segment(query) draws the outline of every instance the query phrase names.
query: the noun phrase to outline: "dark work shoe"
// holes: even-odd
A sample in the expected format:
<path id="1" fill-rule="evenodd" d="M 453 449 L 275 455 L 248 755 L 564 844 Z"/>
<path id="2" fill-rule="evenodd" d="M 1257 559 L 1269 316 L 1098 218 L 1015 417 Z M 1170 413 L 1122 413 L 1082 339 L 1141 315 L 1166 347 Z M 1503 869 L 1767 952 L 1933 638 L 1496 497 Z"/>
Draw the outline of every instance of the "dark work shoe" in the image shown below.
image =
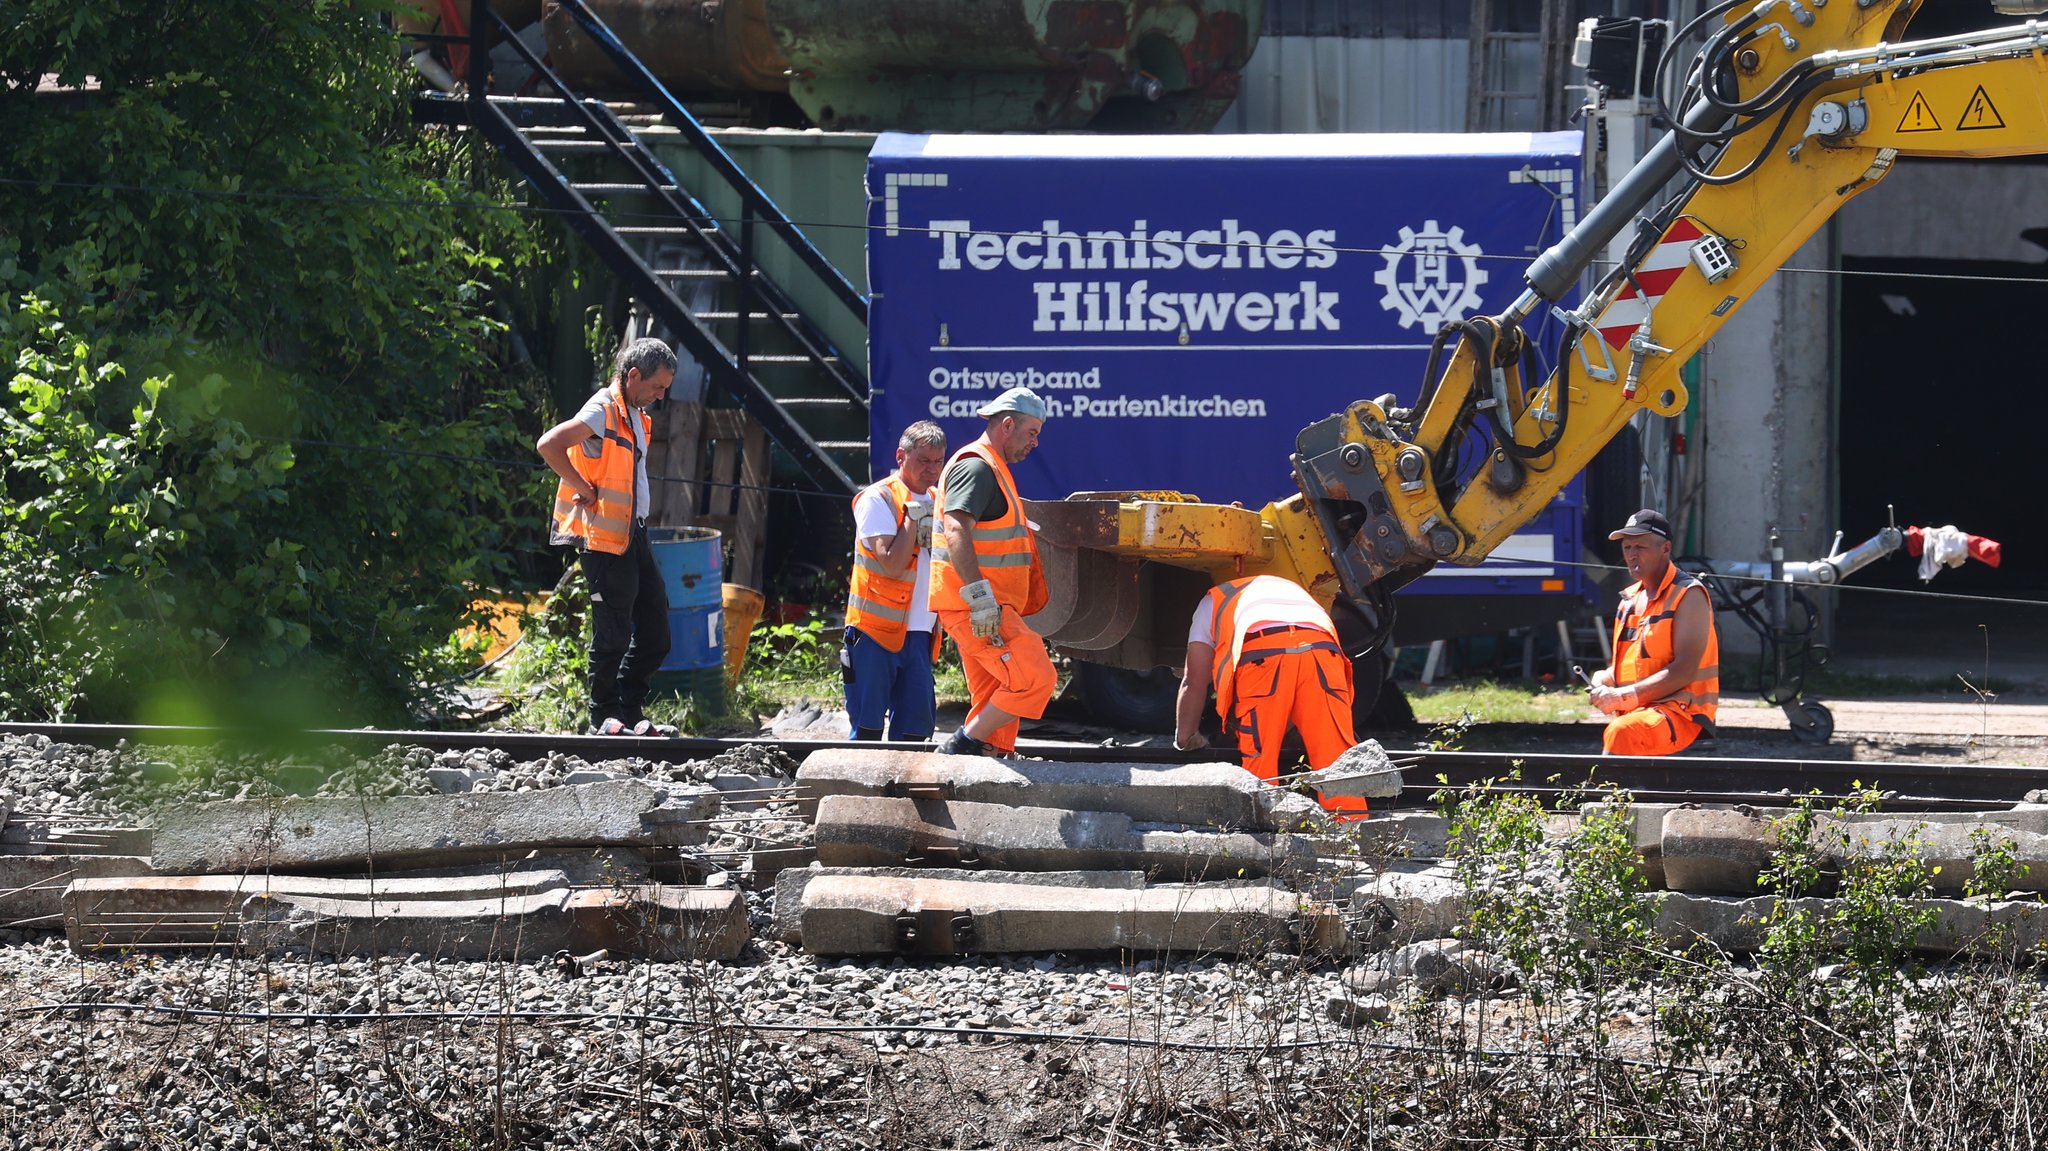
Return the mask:
<path id="1" fill-rule="evenodd" d="M 592 726 L 589 733 L 594 736 L 624 736 L 636 734 L 631 726 L 623 719 L 619 717 L 607 717 Z"/>
<path id="2" fill-rule="evenodd" d="M 991 754 L 991 749 L 988 744 L 965 735 L 964 729 L 960 729 L 936 746 L 936 750 L 938 754 L 973 756 L 987 756 Z"/>

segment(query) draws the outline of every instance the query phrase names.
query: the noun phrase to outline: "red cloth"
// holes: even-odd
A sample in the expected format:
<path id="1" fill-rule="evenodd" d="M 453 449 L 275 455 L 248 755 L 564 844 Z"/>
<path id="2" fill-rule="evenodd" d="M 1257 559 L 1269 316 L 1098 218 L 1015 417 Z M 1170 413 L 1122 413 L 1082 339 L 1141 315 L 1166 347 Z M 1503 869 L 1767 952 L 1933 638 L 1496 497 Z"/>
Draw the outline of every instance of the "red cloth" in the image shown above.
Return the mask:
<path id="1" fill-rule="evenodd" d="M 1998 541 L 1966 533 L 1969 556 L 1994 568 L 2000 567 L 2002 560 L 2002 547 Z M 1904 530 L 1908 554 L 1916 557 L 1922 554 L 1924 527 L 1910 526 Z"/>

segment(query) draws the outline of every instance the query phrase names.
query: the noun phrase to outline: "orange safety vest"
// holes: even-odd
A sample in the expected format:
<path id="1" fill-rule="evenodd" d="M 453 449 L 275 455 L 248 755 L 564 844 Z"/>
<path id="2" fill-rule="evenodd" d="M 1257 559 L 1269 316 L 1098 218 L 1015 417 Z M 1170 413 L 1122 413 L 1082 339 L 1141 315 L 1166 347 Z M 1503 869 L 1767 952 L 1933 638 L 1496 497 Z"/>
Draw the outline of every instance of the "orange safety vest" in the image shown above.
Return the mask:
<path id="1" fill-rule="evenodd" d="M 880 555 L 870 550 L 862 540 L 856 538 L 854 564 L 845 625 L 856 628 L 890 652 L 901 651 L 908 632 L 908 622 L 914 593 L 918 547 L 912 543 L 911 566 L 900 575 L 889 574 Z M 856 506 L 868 490 L 877 490 L 893 509 L 897 530 L 902 528 L 913 493 L 896 472 L 867 488 L 853 501 Z M 936 659 L 938 630 L 934 629 L 934 655 Z"/>
<path id="2" fill-rule="evenodd" d="M 981 439 L 958 450 L 948 462 L 947 470 L 967 455 L 975 455 L 990 463 L 1006 502 L 1006 511 L 996 519 L 976 524 L 971 533 L 972 547 L 981 577 L 989 582 L 999 603 L 1029 617 L 1044 607 L 1049 594 L 1033 535 L 1007 464 Z M 935 534 L 929 600 L 934 610 L 968 610 L 960 592 L 963 582 L 948 558 L 949 552 L 941 534 Z M 946 501 L 943 474 L 935 498 L 935 514 L 942 516 Z"/>
<path id="3" fill-rule="evenodd" d="M 598 498 L 594 506 L 575 505 L 568 481 L 559 482 L 553 512 L 552 544 L 617 555 L 626 553 L 636 512 L 634 505 L 636 462 L 641 450 L 630 434 L 631 412 L 618 385 L 613 384 L 605 411 L 605 430 L 586 439 L 569 457 L 577 472 L 596 488 Z M 651 441 L 651 418 L 643 411 L 639 413 L 642 444 Z"/>
<path id="4" fill-rule="evenodd" d="M 1613 669 L 1616 687 L 1626 688 L 1668 667 L 1675 656 L 1675 620 L 1679 603 L 1686 594 L 1696 588 L 1702 596 L 1709 595 L 1703 582 L 1696 575 L 1682 570 L 1671 564 L 1655 594 L 1650 596 L 1639 581 L 1624 591 L 1617 611 L 1614 639 Z M 1657 700 L 1653 706 L 1672 704 L 1711 723 L 1715 720 L 1719 695 L 1718 662 L 1718 639 L 1710 619 L 1706 643 L 1695 678 L 1681 690 Z"/>
<path id="5" fill-rule="evenodd" d="M 1218 657 L 1212 664 L 1212 683 L 1216 693 L 1218 714 L 1228 722 L 1232 719 L 1235 673 L 1241 662 L 1320 650 L 1340 651 L 1334 621 L 1301 587 L 1282 577 L 1263 575 L 1227 581 L 1210 589 L 1207 600 Z M 1266 604 L 1287 603 L 1286 615 L 1298 614 L 1303 600 L 1313 609 L 1327 638 L 1323 640 L 1304 640 L 1299 630 L 1275 637 L 1275 641 L 1246 648 L 1251 623 L 1261 619 Z"/>

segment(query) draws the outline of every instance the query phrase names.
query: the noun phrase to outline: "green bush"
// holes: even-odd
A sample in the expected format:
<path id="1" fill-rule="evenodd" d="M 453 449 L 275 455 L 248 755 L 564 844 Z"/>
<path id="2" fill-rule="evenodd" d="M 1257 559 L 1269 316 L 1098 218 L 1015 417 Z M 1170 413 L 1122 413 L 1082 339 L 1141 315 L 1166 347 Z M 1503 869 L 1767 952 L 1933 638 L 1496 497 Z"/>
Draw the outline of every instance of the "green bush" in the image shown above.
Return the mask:
<path id="1" fill-rule="evenodd" d="M 447 643 L 478 589 L 502 580 L 513 551 L 533 544 L 546 484 L 530 470 L 491 460 L 530 461 L 537 381 L 500 369 L 508 271 L 543 257 L 546 232 L 467 189 L 476 158 L 458 134 L 420 134 L 409 121 L 406 81 L 379 0 L 282 5 L 226 0 L 174 19 L 133 0 L 81 6 L 62 0 L 23 0 L 10 6 L 0 55 L 0 339 L 0 715 L 15 718 L 349 721 L 398 718 L 452 668 Z M 34 95 L 42 75 L 98 90 L 52 98 Z"/>

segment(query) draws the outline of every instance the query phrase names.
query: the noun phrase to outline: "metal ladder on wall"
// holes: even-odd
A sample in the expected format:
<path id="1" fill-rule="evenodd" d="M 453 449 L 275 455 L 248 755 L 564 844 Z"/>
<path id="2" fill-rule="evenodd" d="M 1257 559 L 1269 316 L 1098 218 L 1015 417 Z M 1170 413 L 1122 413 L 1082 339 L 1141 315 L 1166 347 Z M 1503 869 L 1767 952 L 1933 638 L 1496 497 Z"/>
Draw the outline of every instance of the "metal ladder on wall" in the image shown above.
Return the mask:
<path id="1" fill-rule="evenodd" d="M 582 0 L 555 0 L 608 55 L 664 126 L 693 147 L 743 205 L 738 221 L 717 219 L 664 165 L 617 107 L 576 95 L 484 0 L 475 0 L 468 32 L 468 93 L 461 97 L 423 99 L 437 118 L 476 125 L 618 277 L 639 306 L 664 326 L 679 348 L 704 366 L 708 393 L 729 396 L 752 417 L 822 491 L 851 496 L 867 476 L 869 385 L 865 374 L 757 263 L 756 233 L 766 227 L 864 328 L 869 303 Z M 489 51 L 497 43 L 511 46 L 555 96 L 494 96 L 489 93 Z M 681 244 L 702 254 L 690 268 L 651 258 L 657 249 Z M 709 308 L 685 284 L 709 280 L 719 287 Z"/>

